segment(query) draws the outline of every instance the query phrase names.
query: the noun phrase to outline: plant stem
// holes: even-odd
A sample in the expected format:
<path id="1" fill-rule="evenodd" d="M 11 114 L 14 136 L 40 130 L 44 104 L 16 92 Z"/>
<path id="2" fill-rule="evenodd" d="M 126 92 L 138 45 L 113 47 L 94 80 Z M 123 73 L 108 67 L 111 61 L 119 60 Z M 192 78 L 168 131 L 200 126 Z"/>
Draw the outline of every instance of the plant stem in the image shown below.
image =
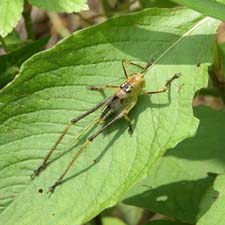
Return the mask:
<path id="1" fill-rule="evenodd" d="M 32 6 L 26 1 L 25 3 L 23 15 L 25 21 L 25 25 L 27 33 L 28 39 L 34 39 L 33 27 L 32 26 L 31 14 Z"/>
<path id="2" fill-rule="evenodd" d="M 53 28 L 58 35 L 60 35 L 60 37 L 64 38 L 69 35 L 70 35 L 70 31 L 67 29 L 63 23 L 63 22 L 60 17 L 57 13 L 51 13 L 49 12 L 47 13 L 50 20 L 53 25 Z"/>

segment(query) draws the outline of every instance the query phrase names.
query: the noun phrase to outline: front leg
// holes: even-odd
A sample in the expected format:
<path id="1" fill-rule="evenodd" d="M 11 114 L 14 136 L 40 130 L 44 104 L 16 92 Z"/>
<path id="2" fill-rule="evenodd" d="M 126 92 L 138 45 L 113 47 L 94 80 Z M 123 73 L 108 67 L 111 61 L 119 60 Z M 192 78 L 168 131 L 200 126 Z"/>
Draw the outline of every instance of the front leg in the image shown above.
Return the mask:
<path id="1" fill-rule="evenodd" d="M 128 128 L 129 126 L 128 131 L 128 132 L 131 136 L 132 135 L 134 130 L 133 127 L 133 126 L 129 117 L 125 114 L 124 117 L 127 122 L 128 122 Z"/>

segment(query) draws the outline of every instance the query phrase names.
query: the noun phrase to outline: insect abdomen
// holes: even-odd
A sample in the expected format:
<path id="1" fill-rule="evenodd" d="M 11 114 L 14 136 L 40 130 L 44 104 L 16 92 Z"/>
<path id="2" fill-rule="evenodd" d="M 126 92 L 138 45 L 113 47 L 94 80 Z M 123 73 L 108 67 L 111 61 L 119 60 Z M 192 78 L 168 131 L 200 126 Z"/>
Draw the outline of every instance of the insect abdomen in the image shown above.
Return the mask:
<path id="1" fill-rule="evenodd" d="M 106 121 L 110 118 L 115 114 L 117 114 L 122 111 L 123 107 L 122 106 L 122 99 L 120 99 L 116 94 L 108 103 L 106 106 L 106 107 L 103 111 L 100 117 L 100 121 Z"/>

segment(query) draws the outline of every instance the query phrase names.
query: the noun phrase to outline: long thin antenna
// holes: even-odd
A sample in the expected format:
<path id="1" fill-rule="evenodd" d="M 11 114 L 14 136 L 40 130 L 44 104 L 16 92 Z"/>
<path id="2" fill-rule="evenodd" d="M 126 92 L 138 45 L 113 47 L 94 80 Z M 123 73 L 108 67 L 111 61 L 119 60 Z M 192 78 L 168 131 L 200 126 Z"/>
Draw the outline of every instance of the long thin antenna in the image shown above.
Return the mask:
<path id="1" fill-rule="evenodd" d="M 183 37 L 185 37 L 190 34 L 196 29 L 198 28 L 210 18 L 211 17 L 207 17 L 203 19 L 194 26 L 189 30 L 185 33 L 179 38 L 171 45 L 166 49 L 165 50 L 162 54 L 160 54 L 158 58 L 155 60 L 154 61 L 150 66 L 150 68 L 154 66 L 156 63 L 157 62 L 162 58 L 169 52 L 178 44 L 185 38 Z M 146 70 L 145 74 L 147 72 Z M 147 70 L 149 69 L 148 67 Z"/>

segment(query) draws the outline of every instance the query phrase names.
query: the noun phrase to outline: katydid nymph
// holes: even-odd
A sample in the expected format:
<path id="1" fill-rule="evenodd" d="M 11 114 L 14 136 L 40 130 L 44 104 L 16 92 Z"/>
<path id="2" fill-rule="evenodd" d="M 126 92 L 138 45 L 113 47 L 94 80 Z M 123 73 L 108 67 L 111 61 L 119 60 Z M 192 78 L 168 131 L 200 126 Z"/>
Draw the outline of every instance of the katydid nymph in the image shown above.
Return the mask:
<path id="1" fill-rule="evenodd" d="M 96 137 L 113 124 L 117 121 L 123 118 L 127 121 L 128 125 L 128 130 L 131 135 L 133 131 L 132 124 L 128 114 L 136 104 L 140 95 L 150 95 L 155 94 L 162 93 L 167 91 L 172 81 L 180 77 L 180 73 L 176 74 L 166 81 L 165 86 L 161 90 L 151 91 L 145 91 L 145 80 L 144 75 L 152 64 L 153 63 L 149 63 L 144 67 L 127 60 L 123 60 L 122 65 L 126 80 L 122 85 L 118 86 L 113 85 L 95 86 L 88 86 L 87 89 L 97 91 L 102 91 L 109 88 L 111 89 L 115 89 L 115 93 L 110 97 L 105 99 L 92 108 L 80 115 L 76 117 L 70 121 L 47 154 L 44 158 L 40 166 L 35 170 L 31 176 L 33 178 L 38 175 L 45 168 L 50 157 L 70 128 L 71 126 L 76 124 L 80 120 L 94 112 L 101 107 L 103 107 L 103 110 L 96 123 L 102 125 L 101 128 L 88 137 L 84 143 L 81 146 L 69 163 L 63 172 L 55 182 L 49 189 L 50 192 L 53 192 L 56 187 L 61 183 L 68 172 L 76 160 L 88 145 L 93 142 Z M 134 73 L 130 75 L 128 74 L 127 67 L 128 64 L 135 66 L 142 70 L 141 72 Z"/>

